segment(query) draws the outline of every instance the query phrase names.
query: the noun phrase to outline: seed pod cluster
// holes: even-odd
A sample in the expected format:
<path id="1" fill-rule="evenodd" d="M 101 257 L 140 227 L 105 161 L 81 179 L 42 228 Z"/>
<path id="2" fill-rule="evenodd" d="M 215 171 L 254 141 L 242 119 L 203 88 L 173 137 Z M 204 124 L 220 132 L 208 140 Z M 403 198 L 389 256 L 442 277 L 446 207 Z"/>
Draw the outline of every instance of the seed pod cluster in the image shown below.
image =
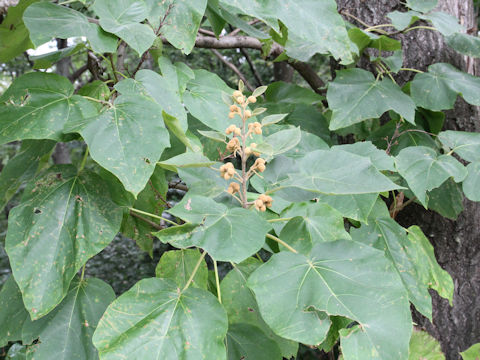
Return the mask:
<path id="1" fill-rule="evenodd" d="M 264 194 L 261 194 L 255 201 L 254 203 L 255 207 L 258 211 L 266 211 L 266 209 L 272 206 L 273 199 L 269 196 Z"/>
<path id="2" fill-rule="evenodd" d="M 235 174 L 235 169 L 232 163 L 226 163 L 220 167 L 221 177 L 225 179 L 225 180 L 229 180 L 233 178 Z"/>

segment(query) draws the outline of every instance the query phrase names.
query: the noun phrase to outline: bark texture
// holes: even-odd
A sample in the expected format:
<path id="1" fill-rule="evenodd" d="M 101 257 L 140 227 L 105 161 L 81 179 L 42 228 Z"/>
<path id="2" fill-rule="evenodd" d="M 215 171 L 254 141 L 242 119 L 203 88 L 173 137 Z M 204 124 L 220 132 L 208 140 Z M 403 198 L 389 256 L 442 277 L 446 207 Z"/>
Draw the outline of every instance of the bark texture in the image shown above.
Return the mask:
<path id="1" fill-rule="evenodd" d="M 414 320 L 439 340 L 448 360 L 461 359 L 459 352 L 480 341 L 480 204 L 464 200 L 465 209 L 456 221 L 449 220 L 431 211 L 426 211 L 420 206 L 412 205 L 404 210 L 397 218 L 403 225 L 418 224 L 433 244 L 439 264 L 451 274 L 455 285 L 453 307 L 432 290 L 433 306 L 433 324 L 414 311 Z M 438 62 L 448 62 L 469 73 L 478 75 L 478 63 L 470 58 L 460 55 L 447 47 L 439 33 L 426 30 L 416 30 L 397 37 L 403 41 L 404 59 L 404 66 L 425 70 L 431 64 Z M 391 11 L 405 9 L 400 0 L 337 0 L 338 7 L 345 19 L 361 27 L 350 14 L 371 25 L 376 25 L 390 22 L 386 16 Z M 480 132 L 479 108 L 470 106 L 460 99 L 453 110 L 448 112 L 445 129 Z M 440 0 L 437 9 L 455 15 L 469 32 L 475 33 L 476 29 L 473 2 L 469 0 Z M 411 80 L 414 74 L 403 72 L 396 79 L 401 83 Z M 366 60 L 361 66 L 369 68 Z"/>

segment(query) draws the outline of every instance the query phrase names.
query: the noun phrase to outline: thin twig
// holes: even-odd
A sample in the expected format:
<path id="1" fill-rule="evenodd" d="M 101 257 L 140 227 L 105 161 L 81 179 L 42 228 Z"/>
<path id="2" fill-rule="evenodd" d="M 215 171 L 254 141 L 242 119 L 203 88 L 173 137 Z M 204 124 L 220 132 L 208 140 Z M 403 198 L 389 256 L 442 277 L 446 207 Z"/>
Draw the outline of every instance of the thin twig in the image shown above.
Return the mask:
<path id="1" fill-rule="evenodd" d="M 255 77 L 257 84 L 257 86 L 263 86 L 263 82 L 260 74 L 256 68 L 253 62 L 246 49 L 242 48 L 240 48 L 241 53 L 243 54 L 247 62 L 248 63 L 254 77 Z"/>
<path id="2" fill-rule="evenodd" d="M 251 85 L 243 74 L 237 67 L 237 66 L 232 63 L 225 58 L 220 52 L 215 49 L 211 49 L 212 53 L 218 58 L 228 67 L 243 81 L 249 90 L 253 92 L 255 88 Z"/>
<path id="3" fill-rule="evenodd" d="M 158 230 L 160 230 L 164 229 L 164 227 L 148 219 L 147 219 L 140 215 L 132 211 L 130 211 L 130 215 L 139 219 L 148 224 L 154 228 Z"/>

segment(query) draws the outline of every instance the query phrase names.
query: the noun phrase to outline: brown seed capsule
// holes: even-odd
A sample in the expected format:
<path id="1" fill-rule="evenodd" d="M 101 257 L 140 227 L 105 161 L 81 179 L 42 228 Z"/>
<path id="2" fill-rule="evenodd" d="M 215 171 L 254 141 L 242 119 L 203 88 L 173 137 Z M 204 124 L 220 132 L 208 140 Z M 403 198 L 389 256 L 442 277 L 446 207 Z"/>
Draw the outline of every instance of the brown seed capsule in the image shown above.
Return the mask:
<path id="1" fill-rule="evenodd" d="M 252 96 L 249 96 L 247 100 L 248 100 L 249 103 L 256 103 L 257 100 L 256 97 Z"/>
<path id="2" fill-rule="evenodd" d="M 233 194 L 234 194 L 240 191 L 240 185 L 238 183 L 232 182 L 229 186 L 227 190 L 228 193 Z"/>

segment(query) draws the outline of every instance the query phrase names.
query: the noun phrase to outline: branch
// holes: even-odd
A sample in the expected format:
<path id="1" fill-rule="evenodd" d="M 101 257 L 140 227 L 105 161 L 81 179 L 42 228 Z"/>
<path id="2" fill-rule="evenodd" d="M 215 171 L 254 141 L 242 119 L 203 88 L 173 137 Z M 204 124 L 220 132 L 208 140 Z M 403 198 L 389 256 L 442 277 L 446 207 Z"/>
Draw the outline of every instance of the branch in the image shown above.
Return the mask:
<path id="1" fill-rule="evenodd" d="M 69 79 L 72 83 L 73 82 L 79 78 L 87 69 L 88 71 L 88 65 L 85 65 L 76 70 L 73 74 L 69 75 Z"/>
<path id="2" fill-rule="evenodd" d="M 258 72 L 246 49 L 242 48 L 240 48 L 241 53 L 243 54 L 257 82 L 258 87 L 263 85 L 263 82 L 261 76 Z"/>
<path id="3" fill-rule="evenodd" d="M 232 63 L 227 60 L 219 51 L 215 49 L 211 49 L 214 55 L 218 58 L 228 67 L 243 81 L 249 90 L 253 92 L 255 88 L 250 84 L 246 78 L 238 68 Z"/>
<path id="4" fill-rule="evenodd" d="M 325 95 L 325 89 L 322 89 L 326 86 L 323 81 L 311 67 L 306 63 L 298 61 L 293 60 L 289 60 L 288 63 L 291 66 L 300 74 L 316 93 L 323 95 Z"/>

